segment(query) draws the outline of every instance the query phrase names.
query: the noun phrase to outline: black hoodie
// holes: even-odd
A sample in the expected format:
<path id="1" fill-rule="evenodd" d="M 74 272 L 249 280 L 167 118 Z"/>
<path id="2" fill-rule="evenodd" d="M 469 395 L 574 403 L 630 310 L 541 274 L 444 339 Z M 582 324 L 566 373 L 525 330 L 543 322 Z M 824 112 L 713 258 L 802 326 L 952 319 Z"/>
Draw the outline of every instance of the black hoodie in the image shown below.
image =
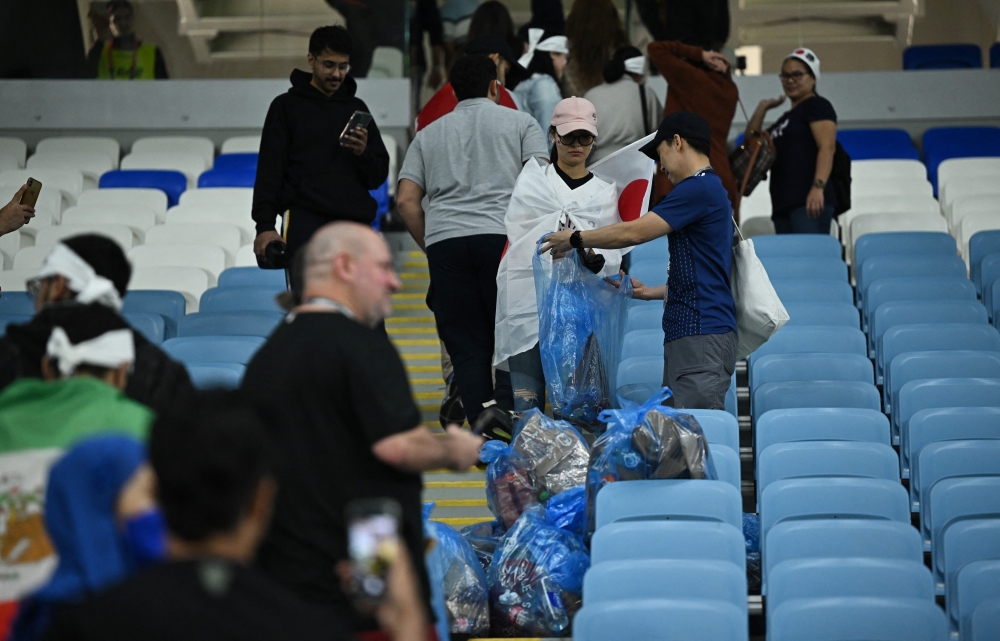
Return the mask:
<path id="1" fill-rule="evenodd" d="M 274 230 L 275 217 L 290 208 L 300 208 L 328 217 L 331 221 L 344 220 L 370 224 L 376 215 L 376 203 L 368 192 L 381 186 L 387 178 L 389 157 L 374 119 L 368 127 L 367 147 L 360 156 L 340 145 L 339 138 L 354 111 L 370 112 L 365 103 L 356 97 L 357 83 L 349 74 L 336 93 L 328 97 L 310 84 L 312 74 L 295 69 L 290 76 L 292 88 L 272 101 L 264 124 L 254 191 L 252 214 L 258 233 Z"/>

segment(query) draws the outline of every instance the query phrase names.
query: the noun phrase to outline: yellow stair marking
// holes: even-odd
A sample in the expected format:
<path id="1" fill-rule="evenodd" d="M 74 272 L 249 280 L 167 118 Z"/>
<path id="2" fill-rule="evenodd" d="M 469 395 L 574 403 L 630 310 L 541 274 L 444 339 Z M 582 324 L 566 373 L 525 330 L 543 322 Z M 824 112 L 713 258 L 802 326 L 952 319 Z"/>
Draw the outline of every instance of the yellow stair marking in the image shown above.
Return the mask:
<path id="1" fill-rule="evenodd" d="M 475 489 L 480 488 L 485 489 L 485 480 L 474 480 L 472 481 L 428 481 L 424 483 L 424 489 Z"/>
<path id="2" fill-rule="evenodd" d="M 414 392 L 413 395 L 417 400 L 439 399 L 442 394 L 440 391 L 434 391 L 432 392 Z"/>
<path id="3" fill-rule="evenodd" d="M 397 293 L 392 295 L 392 300 L 420 300 L 426 298 L 426 294 L 414 293 Z"/>
<path id="4" fill-rule="evenodd" d="M 408 252 L 410 258 L 424 258 L 426 254 L 422 251 L 418 250 L 412 250 Z"/>
<path id="5" fill-rule="evenodd" d="M 403 361 L 414 360 L 432 360 L 432 359 L 440 361 L 441 356 L 440 352 L 435 352 L 433 353 L 404 353 L 399 355 L 405 360 Z M 433 344 L 437 344 L 436 340 Z M 438 365 L 439 369 L 440 365 Z"/>
<path id="6" fill-rule="evenodd" d="M 454 473 L 454 470 L 447 468 L 437 468 L 439 469 L 427 470 L 423 473 L 427 474 L 435 474 Z"/>
<path id="7" fill-rule="evenodd" d="M 428 307 L 423 303 L 415 304 L 409 303 L 404 304 L 393 304 L 392 306 L 394 310 L 398 310 L 402 311 L 407 310 L 413 310 L 430 311 Z"/>
<path id="8" fill-rule="evenodd" d="M 440 343 L 436 337 L 432 339 L 396 339 L 392 341 L 395 345 L 400 346 L 414 347 L 419 346 L 438 346 Z"/>
<path id="9" fill-rule="evenodd" d="M 486 507 L 487 503 L 486 498 L 480 499 L 431 499 L 438 507 Z"/>
<path id="10" fill-rule="evenodd" d="M 442 370 L 440 365 L 408 365 L 405 370 L 409 373 L 424 373 L 441 372 Z"/>
<path id="11" fill-rule="evenodd" d="M 419 268 L 428 266 L 428 262 L 425 260 L 421 261 L 408 261 L 404 262 L 404 268 Z"/>
<path id="12" fill-rule="evenodd" d="M 387 333 L 391 336 L 396 335 L 419 334 L 427 334 L 436 335 L 436 329 L 433 327 L 422 328 L 418 327 L 413 327 L 401 328 L 395 327 L 397 328 L 387 328 Z"/>
<path id="13" fill-rule="evenodd" d="M 480 517 L 432 517 L 430 520 L 446 524 L 455 527 L 463 527 L 492 520 L 485 516 Z"/>
<path id="14" fill-rule="evenodd" d="M 390 317 L 385 319 L 385 324 L 394 324 L 411 323 L 415 324 L 424 323 L 434 323 L 435 321 L 434 316 L 398 316 L 396 317 Z"/>
<path id="15" fill-rule="evenodd" d="M 406 280 L 429 280 L 429 275 L 425 273 L 416 273 L 404 272 L 400 274 L 401 279 Z"/>
<path id="16" fill-rule="evenodd" d="M 410 381 L 411 385 L 439 385 L 443 386 L 444 382 L 442 378 L 411 378 Z"/>

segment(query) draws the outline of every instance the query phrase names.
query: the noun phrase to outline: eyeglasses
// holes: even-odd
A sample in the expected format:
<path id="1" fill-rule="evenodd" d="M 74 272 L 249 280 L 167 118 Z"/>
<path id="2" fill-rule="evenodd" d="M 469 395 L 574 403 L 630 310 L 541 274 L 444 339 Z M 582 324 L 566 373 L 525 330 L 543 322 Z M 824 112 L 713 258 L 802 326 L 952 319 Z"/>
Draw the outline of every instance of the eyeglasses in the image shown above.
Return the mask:
<path id="1" fill-rule="evenodd" d="M 783 72 L 778 74 L 780 79 L 783 81 L 789 80 L 793 80 L 797 82 L 807 75 L 805 72 L 799 71 L 795 71 L 797 72 L 787 73 Z"/>
<path id="2" fill-rule="evenodd" d="M 26 282 L 26 291 L 30 298 L 36 298 L 41 291 L 42 287 L 47 280 L 44 278 L 34 278 Z"/>
<path id="3" fill-rule="evenodd" d="M 593 144 L 596 138 L 591 134 L 587 133 L 582 134 L 571 134 L 564 136 L 557 135 L 558 142 L 564 146 L 571 147 L 575 146 L 578 144 L 584 148 Z"/>

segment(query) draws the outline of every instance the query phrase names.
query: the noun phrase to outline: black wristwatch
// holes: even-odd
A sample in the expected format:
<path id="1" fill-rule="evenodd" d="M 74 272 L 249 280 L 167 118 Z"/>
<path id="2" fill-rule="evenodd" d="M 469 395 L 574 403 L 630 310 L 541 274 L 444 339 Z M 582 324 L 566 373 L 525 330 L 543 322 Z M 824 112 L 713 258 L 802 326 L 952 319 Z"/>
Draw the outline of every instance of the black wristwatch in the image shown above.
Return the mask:
<path id="1" fill-rule="evenodd" d="M 583 243 L 581 233 L 578 229 L 572 233 L 569 240 L 571 247 L 578 249 L 583 249 Z"/>
<path id="2" fill-rule="evenodd" d="M 818 179 L 814 179 L 813 187 L 817 188 L 824 189 L 826 185 L 826 181 L 816 178 Z"/>

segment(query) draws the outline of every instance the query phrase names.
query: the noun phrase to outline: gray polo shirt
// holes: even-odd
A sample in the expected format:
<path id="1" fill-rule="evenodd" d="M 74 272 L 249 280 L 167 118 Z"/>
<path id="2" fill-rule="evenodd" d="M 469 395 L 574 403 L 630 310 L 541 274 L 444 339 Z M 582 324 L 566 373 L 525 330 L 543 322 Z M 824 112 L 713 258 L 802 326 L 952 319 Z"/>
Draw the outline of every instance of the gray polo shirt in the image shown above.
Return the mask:
<path id="1" fill-rule="evenodd" d="M 535 120 L 528 114 L 495 104 L 486 97 L 461 101 L 454 110 L 419 132 L 409 147 L 398 178 L 411 180 L 423 189 L 427 196 L 425 210 L 425 246 L 452 238 L 481 234 L 506 234 L 505 215 L 513 188 L 525 162 L 533 157 L 548 159 L 546 139 Z"/>

